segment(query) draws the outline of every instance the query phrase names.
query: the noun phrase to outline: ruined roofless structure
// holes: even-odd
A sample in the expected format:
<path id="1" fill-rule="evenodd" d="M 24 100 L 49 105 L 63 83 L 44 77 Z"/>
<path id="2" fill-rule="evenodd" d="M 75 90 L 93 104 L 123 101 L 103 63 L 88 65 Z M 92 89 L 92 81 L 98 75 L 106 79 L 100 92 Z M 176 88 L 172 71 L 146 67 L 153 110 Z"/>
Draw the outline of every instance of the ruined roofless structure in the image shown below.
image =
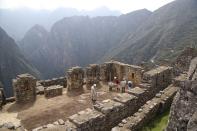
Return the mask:
<path id="1" fill-rule="evenodd" d="M 36 81 L 35 77 L 31 76 L 33 75 L 27 74 L 20 74 L 22 75 L 18 75 L 16 79 L 13 80 L 13 86 L 15 95 L 16 103 L 25 103 L 32 102 L 36 100 Z"/>

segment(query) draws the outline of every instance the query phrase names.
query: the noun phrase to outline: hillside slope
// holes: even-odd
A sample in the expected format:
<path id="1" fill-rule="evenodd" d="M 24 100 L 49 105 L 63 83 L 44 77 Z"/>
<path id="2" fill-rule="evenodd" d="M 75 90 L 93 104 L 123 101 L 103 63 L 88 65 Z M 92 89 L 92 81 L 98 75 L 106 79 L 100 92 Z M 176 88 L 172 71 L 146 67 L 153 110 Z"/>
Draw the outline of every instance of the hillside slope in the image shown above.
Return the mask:
<path id="1" fill-rule="evenodd" d="M 118 47 L 116 47 L 110 52 L 103 57 L 100 61 L 105 61 L 113 58 L 122 61 L 130 63 L 139 64 L 143 61 L 148 62 L 152 62 L 156 64 L 160 61 L 165 59 L 171 61 L 175 60 L 178 55 L 185 47 L 190 46 L 196 46 L 197 40 L 197 0 L 177 0 L 173 2 L 164 6 L 152 13 L 152 14 L 138 29 L 135 33 L 130 35 L 126 38 L 122 40 Z"/>
<path id="2" fill-rule="evenodd" d="M 12 38 L 8 36 L 6 32 L 0 27 L 0 81 L 3 83 L 7 98 L 13 95 L 12 88 L 12 79 L 16 77 L 16 75 L 23 73 L 29 73 L 35 76 L 39 77 L 39 73 L 26 59 L 21 52 L 18 46 L 17 46 Z"/>
<path id="3" fill-rule="evenodd" d="M 120 42 L 122 38 L 126 37 L 136 31 L 139 25 L 143 23 L 151 13 L 150 11 L 143 9 L 124 15 L 118 17 L 114 16 L 110 16 L 100 17 L 91 18 L 87 16 L 79 16 L 67 17 L 55 23 L 52 28 L 48 34 L 41 26 L 35 26 L 27 32 L 20 45 L 24 52 L 26 52 L 26 55 L 29 59 L 38 69 L 43 75 L 44 73 L 45 78 L 49 78 L 59 76 L 65 74 L 65 69 L 69 67 L 78 65 L 81 66 L 85 66 L 88 64 L 94 63 L 102 57 L 113 47 L 117 46 Z"/>

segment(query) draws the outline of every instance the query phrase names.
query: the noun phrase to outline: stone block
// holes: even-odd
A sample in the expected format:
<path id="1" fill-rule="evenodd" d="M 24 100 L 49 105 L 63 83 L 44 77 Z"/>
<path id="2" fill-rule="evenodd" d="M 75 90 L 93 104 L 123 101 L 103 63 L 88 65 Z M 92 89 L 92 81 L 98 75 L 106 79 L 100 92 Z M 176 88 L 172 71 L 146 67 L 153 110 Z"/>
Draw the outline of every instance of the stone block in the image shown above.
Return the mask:
<path id="1" fill-rule="evenodd" d="M 44 94 L 46 98 L 49 98 L 57 96 L 62 95 L 63 91 L 63 86 L 57 85 L 53 86 L 51 86 L 44 89 Z"/>
<path id="2" fill-rule="evenodd" d="M 89 108 L 85 110 L 77 113 L 78 114 L 75 114 L 69 117 L 69 121 L 70 121 L 76 125 L 77 129 L 84 131 L 95 131 L 104 130 L 105 128 L 105 116 L 101 113 L 95 110 L 93 110 Z"/>
<path id="3" fill-rule="evenodd" d="M 103 101 L 99 103 L 98 103 L 95 105 L 94 106 L 95 109 L 103 113 L 104 115 L 105 113 L 106 119 L 106 124 L 107 126 L 105 127 L 110 128 L 111 128 L 117 124 L 124 118 L 126 110 L 126 106 L 124 106 L 124 104 L 114 101 L 110 99 L 108 99 Z"/>
<path id="4" fill-rule="evenodd" d="M 138 105 L 137 101 L 137 97 L 133 95 L 126 93 L 121 93 L 123 94 L 118 94 L 114 99 L 114 101 L 120 102 L 120 103 L 124 104 L 125 108 L 126 108 L 125 111 L 126 109 L 125 113 L 125 117 L 127 117 L 131 115 L 132 114 L 137 111 L 138 107 L 137 109 L 137 103 Z"/>

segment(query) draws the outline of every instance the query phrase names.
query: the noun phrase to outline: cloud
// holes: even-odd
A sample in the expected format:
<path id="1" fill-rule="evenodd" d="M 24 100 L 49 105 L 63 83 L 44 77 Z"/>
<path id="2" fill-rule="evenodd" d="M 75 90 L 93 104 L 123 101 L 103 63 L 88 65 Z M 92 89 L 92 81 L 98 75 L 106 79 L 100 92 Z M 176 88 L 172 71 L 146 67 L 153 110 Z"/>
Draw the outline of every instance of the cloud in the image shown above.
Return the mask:
<path id="1" fill-rule="evenodd" d="M 154 10 L 174 0 L 0 0 L 0 8 L 10 8 L 15 9 L 13 8 L 27 7 L 35 9 L 51 9 L 51 10 L 55 9 L 59 7 L 63 7 L 76 8 L 80 10 L 84 9 L 86 10 L 90 10 L 104 6 L 114 10 L 119 10 L 123 12 L 124 13 L 126 13 L 134 10 L 141 9 L 145 8 L 153 11 Z"/>

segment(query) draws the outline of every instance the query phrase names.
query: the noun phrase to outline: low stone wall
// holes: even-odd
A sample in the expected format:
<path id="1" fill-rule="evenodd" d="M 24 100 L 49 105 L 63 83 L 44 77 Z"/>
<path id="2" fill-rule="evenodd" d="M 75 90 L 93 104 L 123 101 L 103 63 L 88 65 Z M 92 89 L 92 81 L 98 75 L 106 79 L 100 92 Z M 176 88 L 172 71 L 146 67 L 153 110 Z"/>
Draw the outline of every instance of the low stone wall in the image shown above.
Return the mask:
<path id="1" fill-rule="evenodd" d="M 65 77 L 58 77 L 60 78 L 55 78 L 48 80 L 40 80 L 39 82 L 42 86 L 47 87 L 54 85 L 60 85 L 64 87 L 65 89 L 67 85 L 67 78 Z"/>
<path id="2" fill-rule="evenodd" d="M 165 90 L 158 94 L 151 100 L 146 102 L 146 104 L 144 105 L 132 116 L 122 120 L 122 122 L 118 124 L 118 126 L 113 128 L 112 131 L 125 131 L 130 130 L 134 131 L 139 130 L 145 125 L 149 122 L 157 115 L 161 113 L 167 109 L 168 108 L 169 108 L 178 89 L 178 88 L 172 85 L 171 85 L 165 89 Z"/>
<path id="3" fill-rule="evenodd" d="M 62 95 L 63 91 L 63 86 L 57 85 L 53 86 L 51 86 L 44 89 L 44 94 L 46 98 L 49 98 L 57 96 Z"/>

